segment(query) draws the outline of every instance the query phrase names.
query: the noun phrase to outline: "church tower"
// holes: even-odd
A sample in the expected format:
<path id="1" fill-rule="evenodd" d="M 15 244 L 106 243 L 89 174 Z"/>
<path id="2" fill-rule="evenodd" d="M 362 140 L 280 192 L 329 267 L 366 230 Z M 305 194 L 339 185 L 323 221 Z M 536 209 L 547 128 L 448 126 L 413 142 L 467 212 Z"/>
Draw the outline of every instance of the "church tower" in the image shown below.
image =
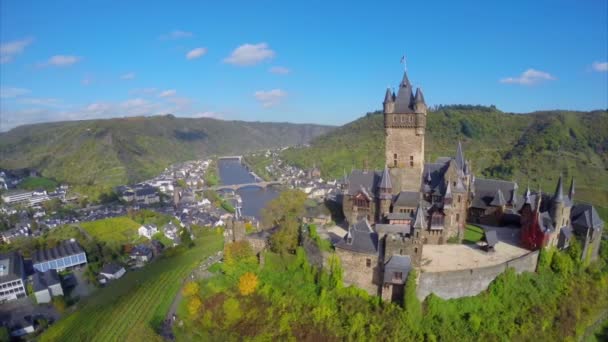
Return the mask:
<path id="1" fill-rule="evenodd" d="M 426 124 L 427 108 L 421 88 L 417 89 L 415 95 L 405 71 L 396 96 L 389 88 L 383 101 L 385 133 L 385 153 L 386 163 L 389 167 L 393 194 L 397 194 L 401 191 L 420 191 L 421 180 L 424 164 L 424 139 Z"/>

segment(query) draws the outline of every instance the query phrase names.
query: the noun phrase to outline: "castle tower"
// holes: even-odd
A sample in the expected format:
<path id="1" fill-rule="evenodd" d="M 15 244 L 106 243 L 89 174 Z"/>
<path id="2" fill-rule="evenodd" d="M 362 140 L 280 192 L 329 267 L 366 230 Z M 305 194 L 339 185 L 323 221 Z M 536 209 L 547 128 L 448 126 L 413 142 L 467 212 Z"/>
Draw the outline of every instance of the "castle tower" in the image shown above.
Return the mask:
<path id="1" fill-rule="evenodd" d="M 378 187 L 380 202 L 379 200 L 378 221 L 376 222 L 382 222 L 383 218 L 390 213 L 390 207 L 392 200 L 392 184 L 388 167 L 385 166 L 382 176 L 381 181 Z"/>
<path id="2" fill-rule="evenodd" d="M 556 233 L 560 234 L 559 233 L 559 229 L 565 225 L 564 215 L 565 199 L 563 193 L 562 176 L 560 175 L 553 198 L 551 200 L 550 215 L 556 229 Z"/>
<path id="3" fill-rule="evenodd" d="M 384 101 L 385 147 L 385 156 L 393 186 L 392 193 L 397 194 L 401 191 L 419 191 L 424 162 L 424 139 L 427 109 L 422 91 L 418 88 L 415 95 L 405 71 L 396 96 L 387 90 Z"/>

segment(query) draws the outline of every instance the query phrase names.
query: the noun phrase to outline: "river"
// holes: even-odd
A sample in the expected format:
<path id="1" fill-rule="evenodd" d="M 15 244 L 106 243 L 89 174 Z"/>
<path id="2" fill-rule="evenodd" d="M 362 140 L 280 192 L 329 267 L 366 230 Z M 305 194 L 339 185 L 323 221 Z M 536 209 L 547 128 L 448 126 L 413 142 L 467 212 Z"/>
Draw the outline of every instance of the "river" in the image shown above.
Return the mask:
<path id="1" fill-rule="evenodd" d="M 248 187 L 236 191 L 242 197 L 242 209 L 241 211 L 243 216 L 252 216 L 260 219 L 261 210 L 266 206 L 267 202 L 277 197 L 279 193 L 277 189 L 270 187 L 263 189 L 255 187 Z M 219 174 L 222 185 L 227 185 L 249 183 L 255 182 L 255 178 L 249 172 L 245 166 L 238 159 L 220 159 L 218 163 Z"/>

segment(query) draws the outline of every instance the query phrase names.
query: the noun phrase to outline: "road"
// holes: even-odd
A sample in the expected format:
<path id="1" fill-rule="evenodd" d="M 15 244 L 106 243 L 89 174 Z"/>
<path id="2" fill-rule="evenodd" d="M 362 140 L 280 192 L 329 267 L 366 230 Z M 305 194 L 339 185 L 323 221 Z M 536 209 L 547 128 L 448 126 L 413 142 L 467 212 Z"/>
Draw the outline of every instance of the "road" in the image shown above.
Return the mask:
<path id="1" fill-rule="evenodd" d="M 223 258 L 223 252 L 221 251 L 213 255 L 202 261 L 200 265 L 191 272 L 184 280 L 180 289 L 175 296 L 163 323 L 162 329 L 160 334 L 165 340 L 172 341 L 175 339 L 172 331 L 172 326 L 176 319 L 176 311 L 182 299 L 182 290 L 184 286 L 188 281 L 192 281 L 205 279 L 213 275 L 208 270 L 209 267 L 218 262 Z"/>

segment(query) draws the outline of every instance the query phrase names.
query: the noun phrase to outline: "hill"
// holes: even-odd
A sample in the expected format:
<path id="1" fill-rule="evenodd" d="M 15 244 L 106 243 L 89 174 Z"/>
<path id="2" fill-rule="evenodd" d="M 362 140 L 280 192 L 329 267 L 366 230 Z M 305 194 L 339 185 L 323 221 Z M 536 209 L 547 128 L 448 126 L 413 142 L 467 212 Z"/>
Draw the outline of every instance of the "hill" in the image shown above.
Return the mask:
<path id="1" fill-rule="evenodd" d="M 604 217 L 608 219 L 608 111 L 583 112 L 551 111 L 520 114 L 504 113 L 492 107 L 456 105 L 439 107 L 428 112 L 425 150 L 427 160 L 434 160 L 440 156 L 454 156 L 458 140 L 462 142 L 466 158 L 471 159 L 475 174 L 480 177 L 490 177 L 517 181 L 522 189 L 528 186 L 553 192 L 560 173 L 569 178 L 574 175 L 576 182 L 576 196 L 578 200 L 590 202 L 598 206 Z M 384 163 L 384 147 L 383 116 L 379 111 L 367 115 L 317 138 L 306 148 L 290 148 L 283 153 L 283 157 L 290 163 L 306 168 L 316 164 L 321 170 L 324 177 L 337 178 L 354 168 L 363 168 L 366 163 L 371 168 L 381 169 Z"/>
<path id="2" fill-rule="evenodd" d="M 38 170 L 44 177 L 91 189 L 102 191 L 116 185 L 136 182 L 154 176 L 172 163 L 214 155 L 238 154 L 261 149 L 308 143 L 312 138 L 329 131 L 333 127 L 308 124 L 270 123 L 214 120 L 209 118 L 177 118 L 171 115 L 151 117 L 141 117 L 49 123 L 22 126 L 0 134 L 0 168 L 32 168 Z"/>

